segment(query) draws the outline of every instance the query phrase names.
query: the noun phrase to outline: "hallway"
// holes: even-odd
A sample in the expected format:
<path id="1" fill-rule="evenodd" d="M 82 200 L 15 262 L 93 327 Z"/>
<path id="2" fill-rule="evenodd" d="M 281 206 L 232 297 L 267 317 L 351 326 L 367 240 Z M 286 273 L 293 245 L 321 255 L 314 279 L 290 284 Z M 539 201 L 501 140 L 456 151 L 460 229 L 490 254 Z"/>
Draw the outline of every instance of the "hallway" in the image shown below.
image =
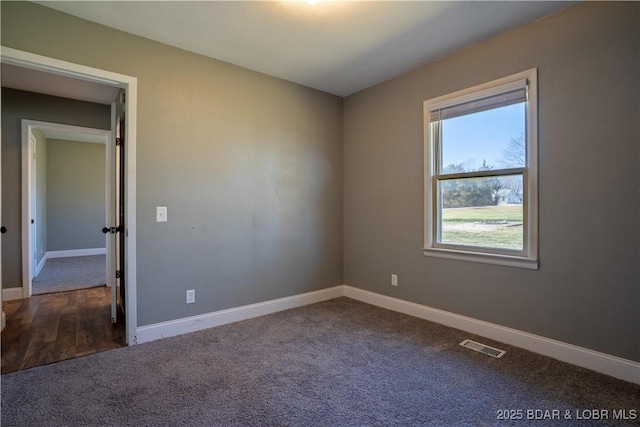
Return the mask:
<path id="1" fill-rule="evenodd" d="M 110 308 L 111 288 L 103 286 L 95 288 L 33 296 L 27 299 L 4 302 L 4 310 L 7 317 L 6 326 L 2 333 L 2 346 L 1 369 L 2 374 L 125 346 L 125 326 L 121 316 L 116 326 L 110 323 Z"/>

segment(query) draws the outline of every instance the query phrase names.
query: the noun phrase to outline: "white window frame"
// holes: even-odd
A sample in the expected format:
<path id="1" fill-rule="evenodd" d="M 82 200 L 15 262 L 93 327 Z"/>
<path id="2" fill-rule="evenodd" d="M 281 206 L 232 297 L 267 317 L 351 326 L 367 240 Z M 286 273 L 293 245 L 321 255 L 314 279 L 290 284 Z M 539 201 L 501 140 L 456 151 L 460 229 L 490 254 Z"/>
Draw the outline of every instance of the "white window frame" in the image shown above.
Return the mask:
<path id="1" fill-rule="evenodd" d="M 428 100 L 424 102 L 424 255 L 428 256 L 531 269 L 538 269 L 538 169 L 537 160 L 538 118 L 537 67 L 507 77 Z M 499 94 L 526 83 L 527 91 L 527 101 L 525 105 L 526 129 L 526 166 L 521 168 L 502 169 L 498 171 L 485 171 L 455 174 L 452 178 L 499 176 L 511 173 L 522 173 L 523 179 L 523 250 L 511 250 L 486 248 L 438 243 L 438 217 L 439 211 L 437 203 L 437 169 L 439 142 L 435 140 L 430 112 Z"/>

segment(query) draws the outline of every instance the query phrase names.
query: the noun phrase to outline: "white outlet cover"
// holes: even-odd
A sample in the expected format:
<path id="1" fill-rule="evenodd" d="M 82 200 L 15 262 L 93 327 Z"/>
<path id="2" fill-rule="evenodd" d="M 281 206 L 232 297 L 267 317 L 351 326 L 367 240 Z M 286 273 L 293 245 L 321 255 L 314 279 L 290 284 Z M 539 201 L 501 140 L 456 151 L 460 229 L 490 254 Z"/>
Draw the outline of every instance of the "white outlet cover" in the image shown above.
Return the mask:
<path id="1" fill-rule="evenodd" d="M 188 304 L 195 303 L 195 290 L 187 290 L 186 293 L 186 303 Z"/>

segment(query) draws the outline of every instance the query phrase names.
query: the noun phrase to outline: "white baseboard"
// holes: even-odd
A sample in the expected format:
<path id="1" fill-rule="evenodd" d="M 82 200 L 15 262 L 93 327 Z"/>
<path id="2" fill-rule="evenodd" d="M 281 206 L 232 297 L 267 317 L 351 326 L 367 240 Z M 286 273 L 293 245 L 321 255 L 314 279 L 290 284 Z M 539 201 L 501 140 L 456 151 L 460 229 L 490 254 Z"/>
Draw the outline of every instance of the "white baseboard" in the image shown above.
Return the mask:
<path id="1" fill-rule="evenodd" d="M 344 285 L 298 295 L 199 315 L 140 327 L 136 329 L 137 344 L 201 330 L 269 314 L 284 310 L 324 301 L 343 296 L 363 302 L 441 324 L 521 348 L 568 363 L 582 367 L 640 385 L 640 363 L 544 337 L 426 306 Z M 4 292 L 3 299 L 9 300 Z M 13 291 L 14 288 L 3 291 Z"/>
<path id="2" fill-rule="evenodd" d="M 48 258 L 48 253 L 49 252 L 45 253 L 42 259 L 38 264 L 36 267 L 34 275 L 34 277 L 37 277 L 40 273 L 46 262 Z"/>
<path id="3" fill-rule="evenodd" d="M 555 359 L 602 373 L 633 383 L 640 384 L 640 363 L 588 349 L 502 326 L 445 311 L 344 285 L 344 296 L 363 302 L 448 326 L 541 354 Z"/>
<path id="4" fill-rule="evenodd" d="M 138 327 L 136 331 L 137 343 L 142 343 L 201 330 L 222 325 L 278 312 L 340 297 L 344 294 L 343 285 L 311 292 L 273 300 L 243 306 L 204 314 L 145 326 Z"/>
<path id="5" fill-rule="evenodd" d="M 48 251 L 45 256 L 45 258 L 50 259 L 54 258 L 75 257 L 81 256 L 102 255 L 106 255 L 106 248 L 92 248 L 90 249 L 62 250 L 63 251 Z"/>
<path id="6" fill-rule="evenodd" d="M 10 301 L 14 300 L 23 299 L 23 288 L 21 287 L 12 287 L 10 288 L 6 288 L 2 290 L 2 301 Z"/>

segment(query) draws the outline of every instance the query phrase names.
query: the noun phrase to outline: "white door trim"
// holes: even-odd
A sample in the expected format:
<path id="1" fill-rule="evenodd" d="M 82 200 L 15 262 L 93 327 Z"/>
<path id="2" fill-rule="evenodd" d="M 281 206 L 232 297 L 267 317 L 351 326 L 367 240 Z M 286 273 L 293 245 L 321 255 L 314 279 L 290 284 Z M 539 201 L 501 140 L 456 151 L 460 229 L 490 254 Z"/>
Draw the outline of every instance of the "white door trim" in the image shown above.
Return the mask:
<path id="1" fill-rule="evenodd" d="M 38 165 L 37 156 L 37 141 L 31 130 L 28 133 L 28 139 L 29 161 L 31 163 L 28 169 L 30 171 L 29 176 L 29 184 L 32 191 L 30 193 L 30 216 L 32 213 L 31 219 L 36 217 L 38 207 L 37 202 L 37 169 Z M 29 262 L 33 262 L 33 265 L 36 265 L 37 255 L 37 250 L 36 243 L 39 224 L 35 222 L 29 225 L 29 232 L 31 232 L 31 237 L 29 241 L 31 245 L 29 249 Z M 37 274 L 34 268 L 30 268 L 29 283 Z M 22 150 L 24 150 L 24 134 L 23 139 Z M 23 170 L 25 170 L 24 163 L 22 164 Z M 25 210 L 23 208 L 23 215 L 25 214 Z M 23 258 L 23 266 L 25 261 Z"/>
<path id="2" fill-rule="evenodd" d="M 125 218 L 126 222 L 126 256 L 125 269 L 128 280 L 126 291 L 126 340 L 129 345 L 136 344 L 137 316 L 137 296 L 136 229 L 136 142 L 137 124 L 137 78 L 108 71 L 47 57 L 2 46 L 0 50 L 1 62 L 17 66 L 65 76 L 125 89 L 127 102 L 126 117 L 127 126 L 125 130 L 126 168 L 125 196 L 126 204 Z"/>

